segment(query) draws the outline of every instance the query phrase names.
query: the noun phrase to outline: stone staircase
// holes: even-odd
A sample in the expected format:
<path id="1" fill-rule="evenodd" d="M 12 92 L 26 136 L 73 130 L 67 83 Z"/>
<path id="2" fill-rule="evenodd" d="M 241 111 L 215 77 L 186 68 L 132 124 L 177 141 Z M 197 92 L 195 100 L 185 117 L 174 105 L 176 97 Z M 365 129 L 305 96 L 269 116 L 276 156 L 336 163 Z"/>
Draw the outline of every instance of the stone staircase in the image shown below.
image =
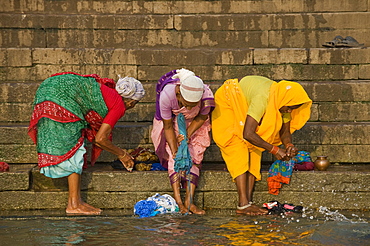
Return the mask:
<path id="1" fill-rule="evenodd" d="M 311 152 L 312 157 L 326 154 L 334 165 L 365 164 L 362 170 L 366 170 L 370 148 L 370 49 L 366 47 L 370 42 L 370 3 L 366 0 L 335 0 L 305 1 L 299 0 L 217 1 L 169 1 L 41 0 L 4 0 L 0 8 L 0 160 L 11 164 L 11 172 L 0 176 L 0 184 L 10 184 L 8 178 L 22 176 L 25 187 L 22 191 L 0 185 L 0 210 L 12 207 L 11 197 L 15 194 L 24 194 L 24 198 L 19 200 L 45 201 L 40 205 L 14 205 L 13 208 L 55 208 L 60 204 L 42 197 L 53 197 L 56 189 L 49 183 L 49 189 L 38 190 L 34 184 L 38 171 L 34 168 L 37 158 L 35 147 L 27 135 L 27 126 L 31 115 L 33 98 L 38 85 L 51 74 L 64 71 L 72 71 L 83 74 L 96 73 L 103 77 L 117 78 L 118 74 L 136 77 L 143 82 L 147 93 L 144 99 L 124 116 L 114 130 L 114 143 L 123 148 L 152 147 L 150 136 L 151 124 L 155 108 L 155 84 L 159 77 L 170 70 L 184 67 L 192 70 L 216 91 L 224 80 L 253 74 L 265 76 L 277 81 L 284 79 L 298 82 L 302 84 L 314 102 L 310 119 L 304 128 L 293 135 L 294 141 L 300 149 Z M 130 174 L 109 170 L 105 165 L 116 157 L 104 151 L 98 161 L 105 172 L 94 169 L 84 174 L 86 194 L 97 197 L 92 200 L 98 206 L 104 203 L 105 199 L 120 199 L 113 196 L 108 198 L 112 190 L 96 189 L 98 183 L 114 185 L 110 180 L 88 183 L 96 176 L 108 175 L 132 187 L 122 193 L 132 192 L 132 197 L 119 197 L 130 201 L 144 198 L 156 190 L 132 185 L 133 179 L 143 180 L 152 175 L 155 183 L 164 183 L 166 188 L 158 187 L 157 191 L 166 192 L 170 190 L 165 173 L 138 173 Z M 214 170 L 223 160 L 214 142 L 207 151 L 204 158 L 206 170 L 198 193 L 198 197 L 215 196 L 211 189 L 201 187 L 218 186 L 220 178 L 225 181 L 217 191 L 233 194 L 226 199 L 232 206 L 209 200 L 202 203 L 206 208 L 234 207 L 235 191 L 227 172 Z M 352 36 L 366 46 L 359 48 L 322 48 L 322 44 L 333 39 L 336 35 Z M 321 172 L 298 173 L 291 179 L 301 182 L 304 176 L 318 182 L 328 175 Z M 307 194 L 306 205 L 325 192 L 330 196 L 331 189 L 319 189 Z M 305 190 L 296 190 L 291 187 L 302 185 L 297 183 L 286 187 L 286 192 L 292 192 L 288 200 L 294 203 L 293 197 L 300 197 Z M 266 163 L 272 163 L 273 157 L 265 152 L 262 159 Z M 356 207 L 352 204 L 344 208 L 370 208 L 364 203 Z M 265 184 L 261 184 L 257 190 L 267 195 Z M 342 181 L 354 183 L 350 192 L 356 192 L 356 181 Z M 350 168 L 341 169 L 336 165 L 337 171 L 350 172 Z M 216 175 L 217 179 L 207 179 L 207 175 Z M 266 197 L 257 195 L 257 200 L 264 201 Z M 301 183 L 306 187 L 310 187 L 313 183 Z M 344 177 L 335 175 L 330 180 Z M 59 192 L 62 200 L 66 193 Z M 368 191 L 360 189 L 366 197 Z"/>

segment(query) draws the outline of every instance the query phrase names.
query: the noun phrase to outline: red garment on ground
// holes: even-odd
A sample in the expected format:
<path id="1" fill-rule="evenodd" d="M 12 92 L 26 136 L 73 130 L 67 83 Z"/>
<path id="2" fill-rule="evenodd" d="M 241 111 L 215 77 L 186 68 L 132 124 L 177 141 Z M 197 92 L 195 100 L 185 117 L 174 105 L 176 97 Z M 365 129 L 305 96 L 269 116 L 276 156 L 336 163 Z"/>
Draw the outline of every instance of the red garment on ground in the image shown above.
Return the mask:
<path id="1" fill-rule="evenodd" d="M 4 172 L 9 171 L 9 165 L 5 162 L 0 162 L 0 172 Z"/>

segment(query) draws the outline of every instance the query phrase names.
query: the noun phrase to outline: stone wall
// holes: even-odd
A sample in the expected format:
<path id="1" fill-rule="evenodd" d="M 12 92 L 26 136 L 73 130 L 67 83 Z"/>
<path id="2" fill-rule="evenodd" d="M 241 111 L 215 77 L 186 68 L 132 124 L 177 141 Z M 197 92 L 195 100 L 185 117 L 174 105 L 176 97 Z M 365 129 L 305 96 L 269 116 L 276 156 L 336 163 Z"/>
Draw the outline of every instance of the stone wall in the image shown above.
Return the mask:
<path id="1" fill-rule="evenodd" d="M 310 1 L 294 0 L 227 1 L 170 1 L 36 0 L 5 0 L 0 7 L 0 137 L 0 160 L 12 163 L 37 163 L 37 158 L 34 146 L 27 135 L 27 126 L 32 110 L 32 101 L 38 85 L 51 74 L 64 71 L 72 71 L 84 74 L 96 73 L 103 77 L 117 78 L 118 74 L 136 77 L 144 84 L 147 94 L 143 100 L 123 117 L 115 130 L 114 142 L 125 149 L 140 145 L 151 147 L 150 133 L 151 121 L 154 113 L 155 83 L 161 75 L 173 69 L 184 67 L 192 70 L 216 91 L 224 80 L 253 74 L 265 76 L 278 81 L 283 79 L 301 82 L 314 102 L 310 121 L 302 130 L 294 134 L 294 140 L 300 148 L 312 152 L 312 155 L 329 155 L 332 162 L 357 163 L 368 162 L 370 107 L 370 50 L 366 47 L 370 42 L 370 24 L 369 1 L 333 0 Z M 366 43 L 364 48 L 322 48 L 322 44 L 333 39 L 336 35 L 353 36 L 361 43 Z M 222 161 L 218 148 L 214 144 L 206 151 L 205 162 Z M 112 160 L 113 156 L 105 152 L 99 160 L 104 162 Z M 265 153 L 264 160 L 271 161 L 272 157 Z"/>

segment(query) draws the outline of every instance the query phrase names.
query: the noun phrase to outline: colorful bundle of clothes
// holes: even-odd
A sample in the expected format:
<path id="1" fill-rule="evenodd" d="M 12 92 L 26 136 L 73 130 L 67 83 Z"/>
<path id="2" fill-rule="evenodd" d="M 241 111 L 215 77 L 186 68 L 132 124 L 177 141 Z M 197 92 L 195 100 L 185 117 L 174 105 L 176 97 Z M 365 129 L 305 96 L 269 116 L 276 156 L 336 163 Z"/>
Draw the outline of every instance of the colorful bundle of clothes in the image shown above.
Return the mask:
<path id="1" fill-rule="evenodd" d="M 309 152 L 303 151 L 299 151 L 298 154 L 288 161 L 276 160 L 271 166 L 269 170 L 268 178 L 267 178 L 269 193 L 275 195 L 279 195 L 279 190 L 282 186 L 282 183 L 289 184 L 290 180 L 293 170 L 314 170 L 314 164 L 311 159 Z"/>
<path id="2" fill-rule="evenodd" d="M 156 194 L 152 196 L 145 200 L 142 200 L 136 203 L 134 207 L 134 214 L 139 215 L 140 218 L 150 217 L 155 216 L 158 214 L 177 213 L 179 212 L 179 208 L 174 198 L 167 194 L 161 195 L 157 192 Z"/>
<path id="3" fill-rule="evenodd" d="M 301 213 L 303 209 L 303 206 L 294 206 L 296 205 L 286 203 L 282 204 L 277 201 L 271 201 L 267 203 L 262 204 L 264 205 L 262 206 L 267 209 L 269 211 L 268 214 L 274 214 L 289 213 L 293 213 L 291 212 L 297 213 Z"/>

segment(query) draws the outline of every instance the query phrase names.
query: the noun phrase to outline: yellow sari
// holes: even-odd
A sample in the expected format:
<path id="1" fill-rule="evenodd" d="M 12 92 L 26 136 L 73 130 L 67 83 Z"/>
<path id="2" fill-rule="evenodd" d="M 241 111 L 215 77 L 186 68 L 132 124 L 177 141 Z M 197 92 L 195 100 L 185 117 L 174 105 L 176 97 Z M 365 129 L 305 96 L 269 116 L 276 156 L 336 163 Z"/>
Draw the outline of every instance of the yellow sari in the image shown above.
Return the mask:
<path id="1" fill-rule="evenodd" d="M 212 129 L 213 139 L 221 150 L 222 156 L 233 179 L 248 171 L 255 176 L 257 181 L 261 179 L 260 166 L 261 168 L 261 157 L 264 149 L 253 145 L 243 138 L 243 132 L 245 121 L 247 116 L 248 108 L 245 97 L 240 87 L 238 79 L 229 79 L 219 88 L 215 94 L 215 102 L 216 106 L 212 114 Z M 274 82 L 270 88 L 268 103 L 261 125 L 257 128 L 256 133 L 263 139 L 270 144 L 277 145 L 281 144 L 279 132 L 283 123 L 282 117 L 279 109 L 284 106 L 290 106 L 304 104 L 297 109 L 294 109 L 291 114 L 290 129 L 291 133 L 302 128 L 309 118 L 312 101 L 308 96 L 302 86 L 295 82 L 285 81 L 281 81 L 278 83 Z"/>

